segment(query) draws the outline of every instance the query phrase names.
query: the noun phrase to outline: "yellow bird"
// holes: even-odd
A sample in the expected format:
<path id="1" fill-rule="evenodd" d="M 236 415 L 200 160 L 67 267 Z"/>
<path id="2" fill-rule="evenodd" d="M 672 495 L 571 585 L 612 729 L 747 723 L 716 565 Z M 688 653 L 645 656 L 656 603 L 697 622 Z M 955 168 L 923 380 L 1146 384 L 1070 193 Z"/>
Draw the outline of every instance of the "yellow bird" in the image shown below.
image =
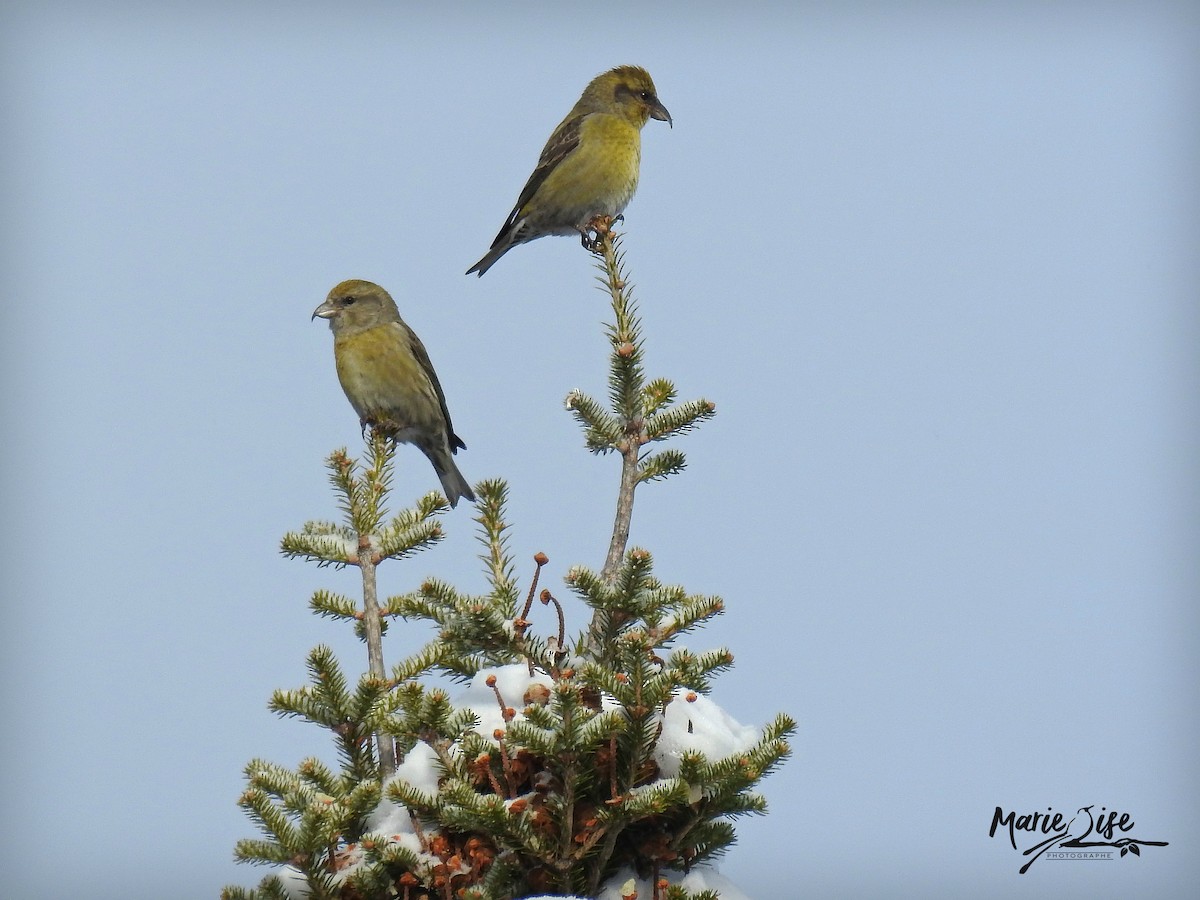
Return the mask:
<path id="1" fill-rule="evenodd" d="M 411 443 L 421 450 L 433 465 L 452 508 L 462 496 L 474 502 L 475 496 L 451 456 L 466 444 L 454 433 L 444 394 L 423 343 L 401 318 L 394 300 L 381 286 L 364 280 L 347 280 L 336 286 L 312 315 L 328 320 L 333 333 L 336 370 L 344 392 L 357 413 L 363 430 L 368 426 L 396 442 Z"/>
<path id="2" fill-rule="evenodd" d="M 671 116 L 658 97 L 649 72 L 639 66 L 620 66 L 596 77 L 550 137 L 533 172 L 487 254 L 466 272 L 482 275 L 513 246 L 548 235 L 581 234 L 585 246 L 590 246 L 588 235 L 592 221 L 600 217 L 618 218 L 636 191 L 639 176 L 641 130 L 650 117 L 673 125 Z"/>

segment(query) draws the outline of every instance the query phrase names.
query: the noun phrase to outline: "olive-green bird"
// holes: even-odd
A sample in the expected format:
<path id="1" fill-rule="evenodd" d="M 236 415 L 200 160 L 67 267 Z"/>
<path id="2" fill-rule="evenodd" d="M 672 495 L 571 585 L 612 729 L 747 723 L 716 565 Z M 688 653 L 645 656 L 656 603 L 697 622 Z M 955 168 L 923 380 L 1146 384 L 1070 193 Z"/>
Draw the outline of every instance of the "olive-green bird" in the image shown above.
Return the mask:
<path id="1" fill-rule="evenodd" d="M 364 280 L 347 280 L 336 286 L 312 316 L 327 319 L 333 332 L 336 369 L 342 388 L 359 417 L 363 430 L 368 426 L 397 442 L 411 443 L 421 450 L 433 465 L 449 503 L 453 508 L 462 496 L 474 502 L 475 496 L 451 456 L 466 445 L 453 431 L 445 397 L 426 350 L 419 338 L 402 320 L 392 297 L 380 286 Z"/>
<path id="2" fill-rule="evenodd" d="M 650 117 L 673 124 L 670 114 L 659 100 L 650 74 L 639 66 L 620 66 L 593 78 L 574 107 L 551 135 L 533 172 L 487 254 L 466 272 L 482 275 L 513 246 L 548 235 L 581 234 L 586 247 L 590 222 L 599 217 L 618 218 L 636 191 L 639 175 L 641 130 Z"/>

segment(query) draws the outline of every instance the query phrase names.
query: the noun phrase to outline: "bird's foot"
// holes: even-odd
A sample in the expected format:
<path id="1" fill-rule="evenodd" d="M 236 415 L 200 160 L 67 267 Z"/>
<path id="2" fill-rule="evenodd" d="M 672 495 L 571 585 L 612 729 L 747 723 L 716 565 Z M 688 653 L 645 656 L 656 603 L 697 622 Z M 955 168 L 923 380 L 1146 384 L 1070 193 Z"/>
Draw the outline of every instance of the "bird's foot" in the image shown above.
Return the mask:
<path id="1" fill-rule="evenodd" d="M 363 424 L 363 433 L 365 438 L 367 428 L 369 427 L 372 438 L 380 438 L 386 441 L 394 448 L 397 444 L 397 429 L 395 425 L 389 422 L 375 421 L 369 421 Z"/>
<path id="2" fill-rule="evenodd" d="M 581 242 L 584 248 L 594 253 L 600 254 L 606 237 L 612 233 L 614 224 L 623 220 L 623 214 L 615 218 L 605 215 L 598 215 L 589 220 L 587 224 L 580 228 L 581 236 Z"/>
<path id="3" fill-rule="evenodd" d="M 584 249 L 593 253 L 601 253 L 601 237 L 595 233 L 591 223 L 588 225 L 579 228 L 581 239 L 581 244 Z"/>

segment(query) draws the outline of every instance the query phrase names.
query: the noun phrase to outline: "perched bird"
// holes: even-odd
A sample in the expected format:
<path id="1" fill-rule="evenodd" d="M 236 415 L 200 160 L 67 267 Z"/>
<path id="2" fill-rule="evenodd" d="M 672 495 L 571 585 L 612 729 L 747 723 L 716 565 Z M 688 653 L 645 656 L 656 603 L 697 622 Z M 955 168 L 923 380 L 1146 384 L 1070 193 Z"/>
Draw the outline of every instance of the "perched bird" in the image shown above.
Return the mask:
<path id="1" fill-rule="evenodd" d="M 347 280 L 336 286 L 312 316 L 327 319 L 334 336 L 334 353 L 338 378 L 364 429 L 369 426 L 396 442 L 413 443 L 432 463 L 451 507 L 462 497 L 475 501 L 472 490 L 451 457 L 465 443 L 454 433 L 444 395 L 423 343 L 401 318 L 394 300 L 381 286 L 362 280 Z"/>
<path id="2" fill-rule="evenodd" d="M 594 78 L 570 112 L 552 133 L 533 172 L 488 253 L 465 273 L 482 275 L 511 247 L 548 235 L 581 234 L 587 247 L 590 222 L 599 217 L 617 218 L 635 193 L 639 176 L 641 130 L 650 117 L 673 125 L 671 116 L 656 95 L 654 83 L 646 70 L 636 66 L 619 66 Z"/>

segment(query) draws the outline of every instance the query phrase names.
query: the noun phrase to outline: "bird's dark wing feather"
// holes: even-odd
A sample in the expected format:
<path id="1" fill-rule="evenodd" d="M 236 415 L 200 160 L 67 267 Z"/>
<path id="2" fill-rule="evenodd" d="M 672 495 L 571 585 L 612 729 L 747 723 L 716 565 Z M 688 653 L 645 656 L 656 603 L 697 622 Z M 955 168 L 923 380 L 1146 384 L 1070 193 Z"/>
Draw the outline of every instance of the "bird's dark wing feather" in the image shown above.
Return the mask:
<path id="1" fill-rule="evenodd" d="M 418 337 L 407 324 L 402 321 L 398 323 L 403 327 L 408 339 L 413 355 L 429 379 L 435 391 L 446 426 L 446 431 L 452 454 L 459 448 L 466 448 L 465 444 L 454 432 L 443 390 L 438 379 L 426 350 Z"/>
<path id="2" fill-rule="evenodd" d="M 563 123 L 550 138 L 543 150 L 537 165 L 521 192 L 511 213 L 492 244 L 493 249 L 503 241 L 518 219 L 522 208 L 527 204 L 549 175 L 579 144 L 582 122 L 585 116 L 579 115 Z"/>

